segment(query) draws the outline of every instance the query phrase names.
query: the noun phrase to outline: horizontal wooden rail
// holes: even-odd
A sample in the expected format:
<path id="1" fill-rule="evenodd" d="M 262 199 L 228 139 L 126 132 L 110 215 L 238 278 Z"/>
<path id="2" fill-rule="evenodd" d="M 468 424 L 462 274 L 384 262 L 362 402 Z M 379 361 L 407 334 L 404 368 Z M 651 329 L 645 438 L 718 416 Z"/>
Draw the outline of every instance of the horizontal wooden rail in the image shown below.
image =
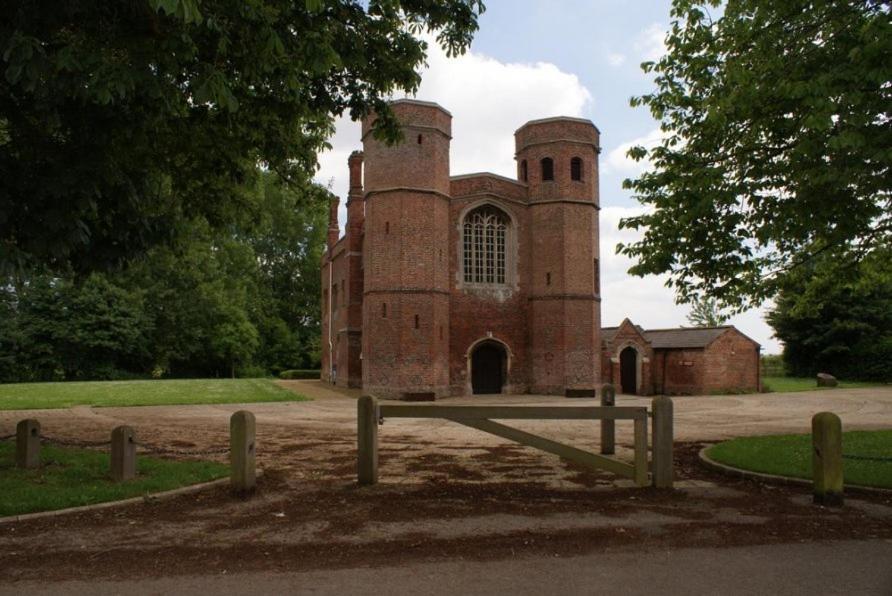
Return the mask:
<path id="1" fill-rule="evenodd" d="M 553 454 L 595 470 L 606 470 L 633 480 L 638 487 L 648 484 L 648 409 L 644 407 L 613 407 L 613 392 L 611 387 L 603 406 L 578 407 L 574 406 L 533 406 L 381 404 L 372 396 L 362 396 L 358 403 L 358 479 L 360 484 L 375 484 L 378 478 L 378 425 L 384 418 L 409 418 L 444 419 Z M 602 420 L 602 454 L 596 454 L 499 423 L 494 420 Z M 669 398 L 661 397 L 653 400 L 654 448 L 654 485 L 660 488 L 671 488 L 673 482 L 672 459 L 672 404 Z M 634 420 L 633 460 L 631 464 L 606 456 L 614 452 L 614 420 Z"/>
<path id="2" fill-rule="evenodd" d="M 517 406 L 450 406 L 403 404 L 382 404 L 378 406 L 380 418 L 445 418 L 457 421 L 493 419 L 500 420 L 516 419 L 555 420 L 640 420 L 647 419 L 647 407 L 621 407 L 611 406 L 607 407 Z"/>

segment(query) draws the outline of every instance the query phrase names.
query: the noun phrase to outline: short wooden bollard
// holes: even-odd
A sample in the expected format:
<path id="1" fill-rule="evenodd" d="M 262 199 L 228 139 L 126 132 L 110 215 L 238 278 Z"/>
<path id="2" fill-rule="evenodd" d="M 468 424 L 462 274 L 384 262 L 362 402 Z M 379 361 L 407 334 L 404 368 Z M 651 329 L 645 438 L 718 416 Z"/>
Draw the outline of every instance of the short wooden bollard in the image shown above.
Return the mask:
<path id="1" fill-rule="evenodd" d="M 230 420 L 230 442 L 231 488 L 238 493 L 246 493 L 254 490 L 256 486 L 255 443 L 256 437 L 256 422 L 255 417 L 251 412 L 242 410 L 234 413 Z"/>
<path id="2" fill-rule="evenodd" d="M 111 432 L 111 474 L 113 481 L 119 482 L 130 480 L 136 477 L 137 468 L 136 461 L 136 437 L 134 429 L 128 426 L 118 426 Z"/>
<path id="3" fill-rule="evenodd" d="M 25 469 L 32 469 L 40 467 L 40 436 L 41 426 L 38 420 L 34 419 L 21 420 L 17 425 L 16 430 L 16 463 L 17 467 Z"/>
<path id="4" fill-rule="evenodd" d="M 674 480 L 673 449 L 674 434 L 673 429 L 673 403 L 670 397 L 664 396 L 658 396 L 652 400 L 653 423 L 652 456 L 652 478 L 653 486 L 657 488 L 672 488 Z"/>
<path id="5" fill-rule="evenodd" d="M 814 503 L 829 506 L 842 506 L 844 485 L 842 443 L 842 431 L 841 420 L 837 415 L 830 412 L 821 412 L 812 417 L 812 453 L 814 488 Z"/>
<path id="6" fill-rule="evenodd" d="M 615 454 L 615 420 L 601 419 L 601 454 L 606 455 L 611 455 Z M 616 394 L 615 389 L 612 384 L 606 384 L 602 387 L 600 403 L 601 406 L 615 406 L 615 398 Z"/>
<path id="7" fill-rule="evenodd" d="M 371 396 L 361 396 L 358 401 L 358 448 L 357 469 L 358 481 L 360 485 L 372 485 L 378 482 L 378 424 L 379 414 L 377 399 Z"/>

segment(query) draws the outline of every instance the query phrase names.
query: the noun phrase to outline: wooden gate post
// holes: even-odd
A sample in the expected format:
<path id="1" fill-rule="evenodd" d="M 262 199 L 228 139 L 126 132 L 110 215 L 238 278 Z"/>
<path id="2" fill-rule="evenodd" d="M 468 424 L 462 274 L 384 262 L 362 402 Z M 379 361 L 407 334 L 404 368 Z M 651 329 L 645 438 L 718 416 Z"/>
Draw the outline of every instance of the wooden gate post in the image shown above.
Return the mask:
<path id="1" fill-rule="evenodd" d="M 844 483 L 842 449 L 842 433 L 841 420 L 836 414 L 829 412 L 821 412 L 812 417 L 812 452 L 814 487 L 814 503 L 829 506 L 843 506 L 843 487 Z"/>
<path id="2" fill-rule="evenodd" d="M 653 468 L 653 486 L 657 488 L 672 488 L 674 479 L 673 456 L 673 401 L 667 396 L 658 396 L 652 400 L 653 424 L 652 458 Z"/>
<path id="3" fill-rule="evenodd" d="M 358 401 L 358 450 L 357 467 L 358 481 L 360 485 L 372 485 L 378 482 L 378 427 L 379 413 L 377 399 L 372 396 L 361 396 Z"/>
<path id="4" fill-rule="evenodd" d="M 601 419 L 601 454 L 606 455 L 611 455 L 615 454 L 615 420 L 611 419 Z M 615 406 L 615 389 L 612 384 L 605 384 L 602 388 L 600 405 L 606 407 L 611 406 Z"/>
<path id="5" fill-rule="evenodd" d="M 17 467 L 25 469 L 33 469 L 40 467 L 40 438 L 41 426 L 38 420 L 34 419 L 24 419 L 17 424 L 16 431 L 16 463 Z"/>
<path id="6" fill-rule="evenodd" d="M 648 466 L 647 457 L 648 453 L 647 444 L 647 417 L 645 412 L 645 415 L 634 420 L 634 480 L 636 485 L 640 487 L 646 486 L 648 482 Z"/>
<path id="7" fill-rule="evenodd" d="M 114 428 L 111 434 L 111 454 L 110 458 L 111 470 L 111 474 L 113 481 L 118 482 L 130 480 L 136 477 L 137 468 L 136 463 L 136 442 L 135 431 L 130 426 L 119 426 Z"/>
<path id="8" fill-rule="evenodd" d="M 256 422 L 255 416 L 249 411 L 242 410 L 234 413 L 230 420 L 230 450 L 231 472 L 231 487 L 237 493 L 246 493 L 254 490 L 256 486 L 255 452 Z"/>

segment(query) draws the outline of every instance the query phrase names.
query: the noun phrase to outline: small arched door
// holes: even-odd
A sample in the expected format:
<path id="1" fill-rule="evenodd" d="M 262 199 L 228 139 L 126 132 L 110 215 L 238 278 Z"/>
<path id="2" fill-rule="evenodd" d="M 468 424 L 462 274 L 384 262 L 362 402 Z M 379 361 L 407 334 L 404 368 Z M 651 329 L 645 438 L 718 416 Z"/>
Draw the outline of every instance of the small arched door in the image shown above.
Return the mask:
<path id="1" fill-rule="evenodd" d="M 474 349 L 471 359 L 472 394 L 501 394 L 504 383 L 506 355 L 504 348 L 496 342 L 483 342 Z"/>
<path id="2" fill-rule="evenodd" d="M 624 394 L 637 394 L 637 352 L 633 347 L 629 346 L 622 350 L 620 357 L 620 370 L 621 392 Z"/>

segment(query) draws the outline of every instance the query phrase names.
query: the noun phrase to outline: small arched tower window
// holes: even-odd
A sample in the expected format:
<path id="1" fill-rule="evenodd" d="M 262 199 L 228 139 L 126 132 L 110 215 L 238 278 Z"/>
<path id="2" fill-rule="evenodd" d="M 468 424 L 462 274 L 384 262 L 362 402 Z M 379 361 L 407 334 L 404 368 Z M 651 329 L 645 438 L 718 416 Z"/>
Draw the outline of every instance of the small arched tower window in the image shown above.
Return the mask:
<path id="1" fill-rule="evenodd" d="M 491 205 L 484 205 L 471 211 L 465 216 L 463 224 L 463 258 L 464 282 L 474 284 L 502 285 L 506 283 L 506 242 L 509 218 L 504 212 Z"/>
<path id="2" fill-rule="evenodd" d="M 520 166 L 520 175 L 521 181 L 526 182 L 528 181 L 528 169 L 526 160 L 522 160 Z"/>
<path id="3" fill-rule="evenodd" d="M 576 181 L 582 181 L 582 159 L 578 157 L 571 158 L 570 170 L 571 176 L 571 180 Z"/>
<path id="4" fill-rule="evenodd" d="M 550 181 L 554 180 L 554 174 L 553 159 L 546 157 L 541 160 L 541 165 L 542 181 Z"/>
<path id="5" fill-rule="evenodd" d="M 420 146 L 421 145 L 423 140 L 421 135 L 420 133 L 417 137 L 417 142 Z"/>

